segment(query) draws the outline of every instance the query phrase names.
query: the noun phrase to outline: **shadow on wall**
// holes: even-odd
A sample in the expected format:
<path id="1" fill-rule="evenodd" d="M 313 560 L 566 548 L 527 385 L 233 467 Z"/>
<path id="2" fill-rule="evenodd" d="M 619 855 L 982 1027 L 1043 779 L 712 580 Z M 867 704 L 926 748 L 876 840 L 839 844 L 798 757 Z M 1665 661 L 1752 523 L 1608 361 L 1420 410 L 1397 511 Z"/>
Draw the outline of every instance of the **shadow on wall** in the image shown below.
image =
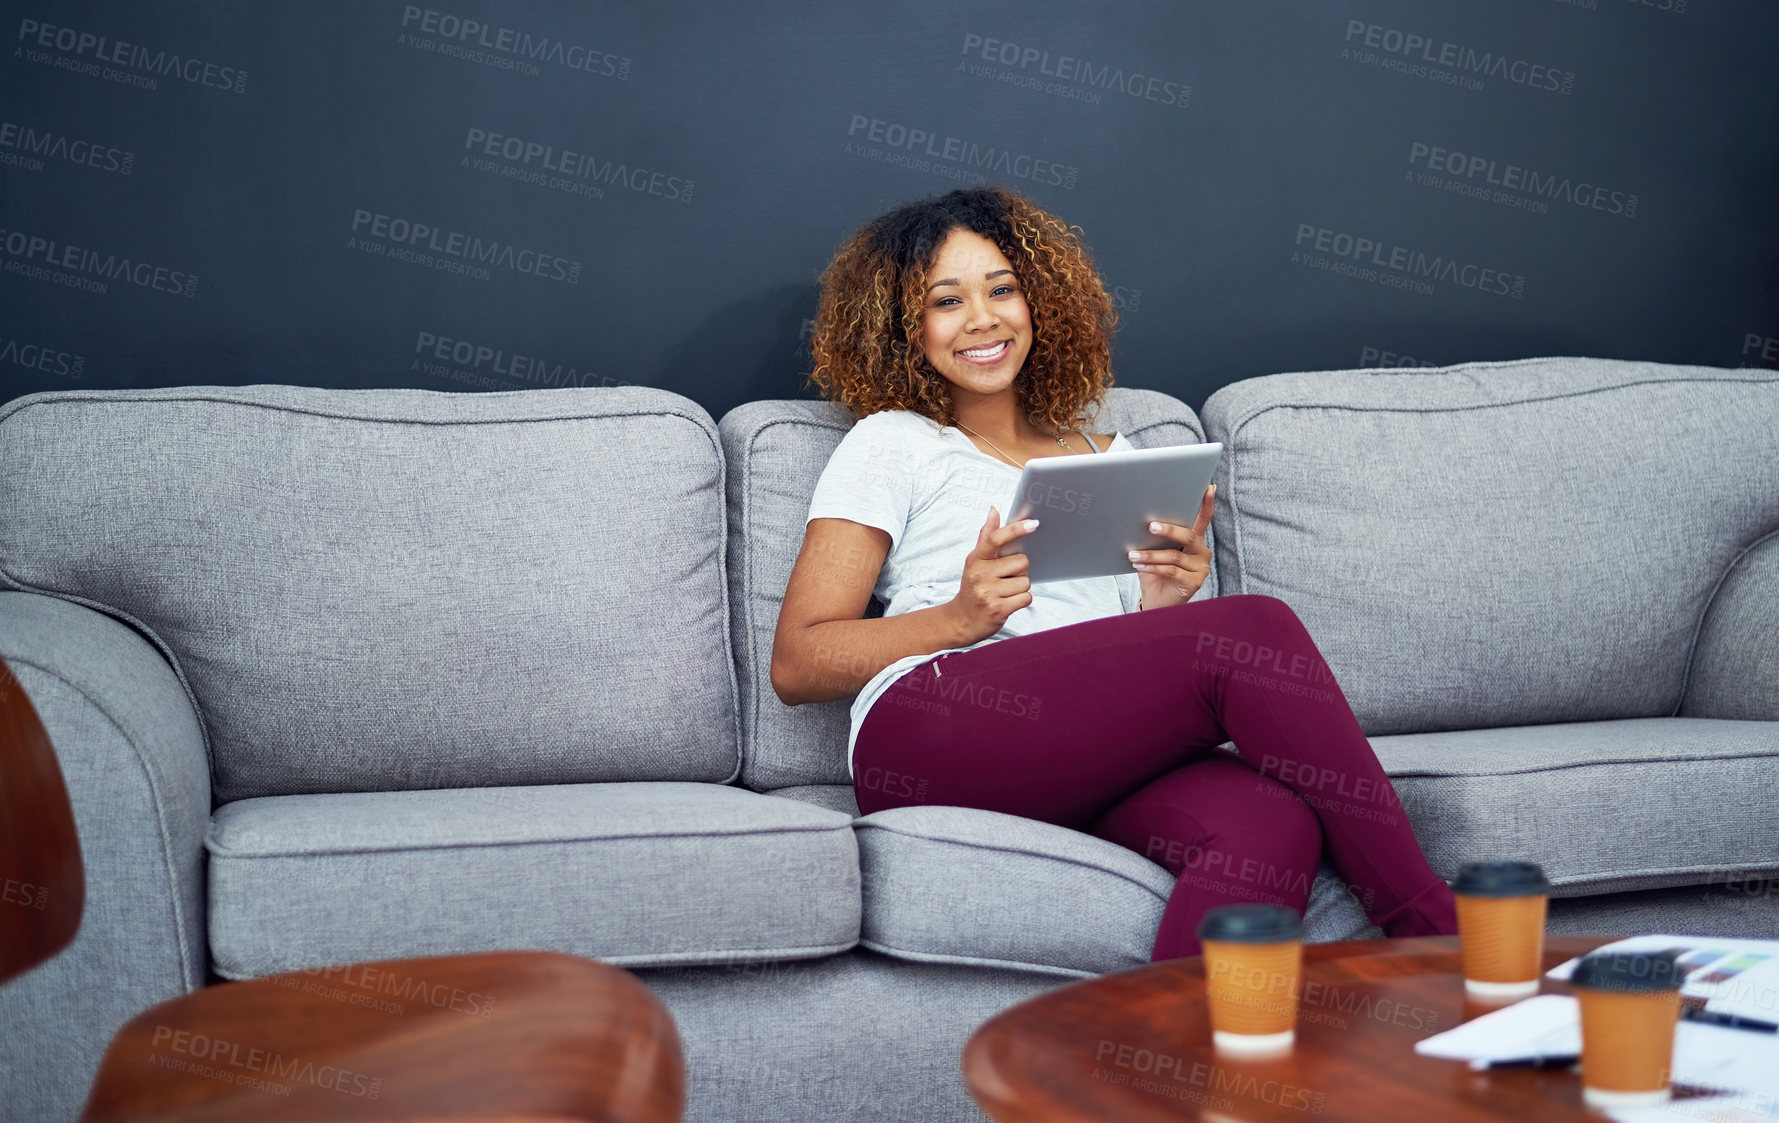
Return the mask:
<path id="1" fill-rule="evenodd" d="M 708 388 L 700 396 L 714 421 L 742 402 L 766 399 L 818 398 L 816 393 L 803 387 L 810 366 L 809 333 L 820 289 L 813 283 L 779 285 L 722 306 L 686 333 L 666 355 L 652 382 L 659 386 L 702 384 Z"/>

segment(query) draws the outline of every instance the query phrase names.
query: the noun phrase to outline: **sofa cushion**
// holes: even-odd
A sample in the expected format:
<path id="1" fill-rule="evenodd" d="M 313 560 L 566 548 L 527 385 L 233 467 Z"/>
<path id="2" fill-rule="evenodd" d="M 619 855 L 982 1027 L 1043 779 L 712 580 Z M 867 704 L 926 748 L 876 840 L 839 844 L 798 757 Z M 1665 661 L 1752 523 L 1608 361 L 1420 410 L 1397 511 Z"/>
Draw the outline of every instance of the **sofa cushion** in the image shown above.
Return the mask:
<path id="1" fill-rule="evenodd" d="M 757 790 L 846 782 L 851 698 L 787 707 L 777 697 L 770 683 L 770 664 L 779 608 L 803 540 L 812 492 L 833 451 L 855 420 L 841 405 L 827 401 L 765 400 L 740 404 L 718 423 L 728 468 L 729 579 L 734 649 L 739 680 L 744 783 Z M 1183 402 L 1155 391 L 1116 387 L 1110 389 L 1089 431 L 1120 432 L 1137 448 L 1199 443 L 1206 439 L 1196 416 Z M 1199 595 L 1217 595 L 1214 573 Z M 1215 549 L 1215 532 L 1206 537 Z"/>
<path id="2" fill-rule="evenodd" d="M 1208 434 L 1226 445 L 1219 480 L 1217 569 L 1223 594 L 1268 593 L 1291 604 L 1315 638 L 1368 735 L 1669 715 L 1677 712 L 1696 635 L 1721 579 L 1749 544 L 1779 524 L 1779 458 L 1772 454 L 1779 423 L 1779 372 L 1576 358 L 1546 358 L 1432 369 L 1343 371 L 1274 375 L 1235 382 L 1216 391 L 1203 408 Z"/>
<path id="3" fill-rule="evenodd" d="M 808 785 L 774 790 L 768 793 L 776 797 L 794 799 L 835 810 L 856 818 L 859 812 L 855 790 L 848 784 Z"/>
<path id="4" fill-rule="evenodd" d="M 1559 897 L 1706 883 L 1779 869 L 1779 723 L 1688 718 L 1649 718 L 1376 737 L 1370 738 L 1436 872 L 1450 881 L 1464 862 L 1497 858 L 1539 861 Z M 1339 799 L 1338 780 L 1323 793 Z"/>
<path id="5" fill-rule="evenodd" d="M 218 801 L 279 794 L 627 780 L 730 780 L 739 768 L 722 527 L 724 469 L 714 424 L 698 404 L 668 391 L 637 387 L 476 393 L 254 386 L 34 393 L 0 409 L 0 584 L 93 605 L 150 635 L 174 664 L 204 723 Z"/>
<path id="6" fill-rule="evenodd" d="M 860 944 L 908 960 L 1021 969 L 1069 977 L 1083 977 L 1147 964 L 1175 876 L 1138 853 L 1091 835 L 1038 821 L 979 809 L 942 806 L 909 806 L 882 811 L 857 820 L 864 905 Z M 1305 914 L 1306 940 L 1358 939 L 1369 932 L 1361 908 L 1326 864 L 1318 872 Z"/>
<path id="7" fill-rule="evenodd" d="M 857 849 L 849 815 L 729 786 L 673 782 L 603 784 L 269 797 L 233 802 L 215 811 L 210 838 L 210 944 L 216 972 L 231 979 L 351 962 L 520 948 L 562 951 L 624 965 L 695 964 L 809 958 L 847 950 L 858 940 L 860 907 Z"/>

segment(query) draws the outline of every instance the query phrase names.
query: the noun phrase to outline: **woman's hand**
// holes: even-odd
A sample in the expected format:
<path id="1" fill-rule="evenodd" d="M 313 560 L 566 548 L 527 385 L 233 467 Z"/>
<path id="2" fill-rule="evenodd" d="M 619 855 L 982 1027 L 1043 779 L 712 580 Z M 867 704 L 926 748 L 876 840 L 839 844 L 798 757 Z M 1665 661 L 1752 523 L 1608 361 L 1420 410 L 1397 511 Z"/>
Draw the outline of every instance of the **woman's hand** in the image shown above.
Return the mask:
<path id="1" fill-rule="evenodd" d="M 995 635 L 1012 613 L 1032 603 L 1027 556 L 1023 553 L 999 557 L 1003 545 L 1036 529 L 1038 520 L 1029 519 L 1001 527 L 999 513 L 992 505 L 975 546 L 966 557 L 958 593 L 947 606 L 955 617 L 960 639 L 956 646 L 966 646 Z"/>
<path id="2" fill-rule="evenodd" d="M 1150 532 L 1179 544 L 1180 548 L 1129 552 L 1139 576 L 1142 593 L 1141 608 L 1147 610 L 1183 603 L 1195 595 L 1209 576 L 1212 554 L 1203 537 L 1210 526 L 1214 507 L 1215 484 L 1206 490 L 1192 527 L 1157 522 L 1149 524 Z"/>

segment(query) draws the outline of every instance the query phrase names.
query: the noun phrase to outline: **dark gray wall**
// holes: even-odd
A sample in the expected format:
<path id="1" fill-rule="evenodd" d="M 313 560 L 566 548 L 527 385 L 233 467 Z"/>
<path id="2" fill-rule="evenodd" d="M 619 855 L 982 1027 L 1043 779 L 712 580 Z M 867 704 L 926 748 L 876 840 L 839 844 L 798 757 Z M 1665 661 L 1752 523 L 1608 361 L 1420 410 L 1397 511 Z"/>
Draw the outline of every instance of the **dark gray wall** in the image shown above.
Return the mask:
<path id="1" fill-rule="evenodd" d="M 488 0 L 2 1 L 7 48 L 0 68 L 0 398 L 48 388 L 268 383 L 465 390 L 639 382 L 685 393 L 717 416 L 746 399 L 802 396 L 816 276 L 845 235 L 892 203 L 982 180 L 1011 184 L 1084 229 L 1124 317 L 1114 359 L 1120 383 L 1165 390 L 1197 407 L 1220 384 L 1275 371 L 1579 354 L 1723 365 L 1779 365 L 1779 77 L 1779 5 L 1766 0 L 1191 0 L 942 3 Z"/>

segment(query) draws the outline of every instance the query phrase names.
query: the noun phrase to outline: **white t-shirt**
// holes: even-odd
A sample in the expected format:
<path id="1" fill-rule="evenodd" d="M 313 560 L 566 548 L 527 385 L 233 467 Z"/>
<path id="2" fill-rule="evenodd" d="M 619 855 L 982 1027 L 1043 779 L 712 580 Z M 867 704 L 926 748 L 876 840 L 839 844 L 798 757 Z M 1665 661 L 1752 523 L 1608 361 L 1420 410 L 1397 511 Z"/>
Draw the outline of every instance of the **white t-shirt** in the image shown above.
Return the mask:
<path id="1" fill-rule="evenodd" d="M 877 412 L 858 420 L 834 451 L 813 492 L 807 520 L 838 517 L 887 531 L 892 543 L 873 590 L 888 617 L 949 602 L 959 591 L 964 563 L 993 504 L 1005 526 L 1022 470 L 978 449 L 960 429 L 941 425 L 911 410 Z M 1032 603 L 1012 613 L 996 634 L 969 646 L 907 656 L 886 666 L 861 688 L 852 705 L 848 756 L 849 776 L 856 738 L 871 705 L 904 673 L 935 657 L 1004 639 L 1137 609 L 1141 585 L 1135 570 L 1123 575 L 1032 584 Z M 1134 449 L 1120 433 L 1105 451 Z"/>

